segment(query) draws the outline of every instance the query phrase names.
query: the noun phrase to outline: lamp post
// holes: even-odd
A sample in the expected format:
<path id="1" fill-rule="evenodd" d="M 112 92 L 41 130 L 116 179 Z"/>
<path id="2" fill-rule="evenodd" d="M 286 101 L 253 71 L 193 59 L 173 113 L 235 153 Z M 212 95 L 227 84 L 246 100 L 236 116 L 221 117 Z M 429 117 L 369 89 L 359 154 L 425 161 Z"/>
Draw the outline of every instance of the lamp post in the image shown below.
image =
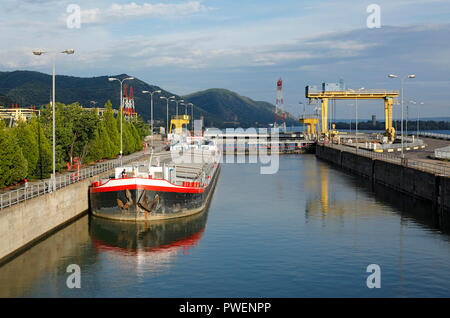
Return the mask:
<path id="1" fill-rule="evenodd" d="M 57 53 L 62 53 L 70 55 L 70 54 L 74 54 L 74 49 L 67 49 L 60 52 L 49 52 L 40 50 L 36 50 L 32 52 L 34 55 L 39 56 L 43 54 L 50 54 L 52 59 L 52 133 L 53 143 L 52 148 L 53 156 L 52 161 L 53 159 L 53 169 L 51 179 L 52 186 L 52 190 L 56 190 L 56 159 L 55 151 L 56 153 L 55 146 L 55 90 L 55 61 Z"/>
<path id="2" fill-rule="evenodd" d="M 350 132 L 350 136 L 352 132 L 352 126 L 351 117 L 350 119 L 349 128 Z M 348 104 L 348 106 L 353 107 L 353 104 Z"/>
<path id="3" fill-rule="evenodd" d="M 403 107 L 404 103 L 403 84 L 404 80 L 409 78 L 410 79 L 416 78 L 415 77 L 414 73 L 410 75 L 404 77 L 400 77 L 401 83 L 401 157 L 404 158 L 403 143 Z M 389 74 L 388 77 L 391 78 L 398 78 L 398 76 L 393 74 Z"/>
<path id="4" fill-rule="evenodd" d="M 176 108 L 178 105 L 176 99 L 175 98 L 173 99 L 169 99 L 169 102 L 171 102 L 171 101 L 176 103 L 177 104 Z M 177 107 L 176 110 L 178 109 Z M 171 130 L 171 125 L 170 128 Z"/>
<path id="5" fill-rule="evenodd" d="M 194 107 L 193 103 L 188 103 L 186 106 L 187 109 L 187 106 L 191 106 L 191 129 L 193 132 L 193 105 Z"/>
<path id="6" fill-rule="evenodd" d="M 153 98 L 153 94 L 157 93 L 161 93 L 161 90 L 157 90 L 152 92 L 144 90 L 144 91 L 141 92 L 144 94 L 148 94 L 150 95 L 151 113 L 151 137 L 152 139 L 151 144 L 153 150 Z"/>
<path id="7" fill-rule="evenodd" d="M 418 103 L 415 101 L 410 101 L 410 103 L 412 103 L 416 105 L 417 105 L 417 122 L 416 133 L 418 139 L 419 133 L 419 113 L 420 105 L 424 105 L 424 102 L 420 102 Z"/>
<path id="8" fill-rule="evenodd" d="M 123 131 L 122 127 L 123 107 L 123 97 L 122 90 L 123 82 L 127 80 L 132 80 L 135 78 L 133 77 L 128 77 L 121 80 L 117 78 L 109 77 L 108 80 L 109 82 L 118 81 L 120 84 L 120 132 L 121 136 L 120 145 L 120 156 L 121 166 L 122 164 L 123 144 Z"/>
<path id="9" fill-rule="evenodd" d="M 410 100 L 407 105 L 406 118 L 406 135 L 408 135 L 408 124 L 407 126 L 408 122 L 408 107 L 410 103 L 415 105 L 416 103 L 417 105 L 417 102 L 413 100 Z"/>
<path id="10" fill-rule="evenodd" d="M 181 101 L 182 105 L 184 101 L 182 98 L 181 100 L 177 100 L 175 101 L 176 103 L 176 116 L 178 116 L 178 105 Z"/>
<path id="11" fill-rule="evenodd" d="M 163 96 L 161 96 L 160 99 L 165 99 L 167 103 L 166 108 L 166 134 L 170 133 L 169 132 L 169 115 L 168 115 L 169 113 L 168 108 L 169 100 L 173 100 L 175 97 L 176 96 L 172 96 L 168 98 Z"/>
<path id="12" fill-rule="evenodd" d="M 299 115 L 299 119 L 301 116 L 304 120 L 305 116 L 305 104 L 303 102 L 299 102 L 299 105 L 303 105 L 304 107 L 303 116 Z M 303 132 L 305 136 L 305 122 L 303 122 Z"/>
<path id="13" fill-rule="evenodd" d="M 356 149 L 358 150 L 359 147 L 358 142 L 358 105 L 358 94 L 365 88 L 363 87 L 362 87 L 357 90 L 357 95 L 356 93 L 355 95 L 355 133 Z M 351 91 L 356 92 L 356 91 L 351 89 Z"/>
<path id="14" fill-rule="evenodd" d="M 419 115 L 419 110 L 420 106 L 418 105 L 417 108 L 417 135 L 418 137 L 420 132 L 419 127 L 419 122 L 420 124 Z M 422 105 L 424 105 L 424 102 L 420 102 L 419 104 Z"/>
<path id="15" fill-rule="evenodd" d="M 356 139 L 357 143 L 356 146 L 357 151 L 359 149 L 358 140 L 358 135 L 357 137 L 358 131 L 358 96 L 356 95 L 355 105 L 356 109 L 356 119 L 355 123 Z M 363 87 L 362 87 L 358 89 L 358 94 L 365 88 Z"/>

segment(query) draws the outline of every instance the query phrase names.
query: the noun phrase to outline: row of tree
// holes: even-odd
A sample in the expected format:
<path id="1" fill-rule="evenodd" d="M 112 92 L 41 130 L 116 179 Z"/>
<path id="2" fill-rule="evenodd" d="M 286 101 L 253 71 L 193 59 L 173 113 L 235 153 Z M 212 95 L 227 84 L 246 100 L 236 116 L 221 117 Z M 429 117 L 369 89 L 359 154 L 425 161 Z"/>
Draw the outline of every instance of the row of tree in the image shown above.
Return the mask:
<path id="1" fill-rule="evenodd" d="M 83 109 L 78 103 L 67 105 L 57 102 L 55 111 L 56 171 L 64 170 L 69 162 L 72 167 L 75 156 L 83 163 L 95 162 L 102 159 L 110 159 L 116 157 L 120 152 L 120 117 L 114 115 L 110 100 L 105 105 L 106 110 L 103 117 L 99 117 L 94 110 Z M 12 128 L 7 128 L 4 121 L 0 120 L 0 188 L 15 183 L 26 178 L 40 179 L 49 177 L 52 170 L 52 105 L 48 105 L 41 110 L 39 117 L 35 117 L 26 122 L 22 121 Z M 123 142 L 123 154 L 126 155 L 142 149 L 142 140 L 149 134 L 148 127 L 141 118 L 129 121 L 122 118 Z"/>

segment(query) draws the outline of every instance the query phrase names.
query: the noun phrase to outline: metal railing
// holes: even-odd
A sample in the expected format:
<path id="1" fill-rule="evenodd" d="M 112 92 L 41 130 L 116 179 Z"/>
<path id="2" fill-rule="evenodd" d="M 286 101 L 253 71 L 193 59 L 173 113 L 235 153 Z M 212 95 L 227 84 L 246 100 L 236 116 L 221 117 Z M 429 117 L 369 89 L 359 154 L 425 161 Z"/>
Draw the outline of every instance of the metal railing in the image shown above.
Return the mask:
<path id="1" fill-rule="evenodd" d="M 49 178 L 38 182 L 34 182 L 21 188 L 0 194 L 0 210 L 13 205 L 38 196 L 53 192 L 52 186 L 52 182 Z M 56 177 L 56 190 L 60 189 L 72 184 L 105 172 L 111 169 L 121 166 L 120 158 L 97 164 L 89 167 L 83 168 L 78 171 L 63 174 Z M 127 157 L 124 157 L 122 161 L 122 165 L 148 157 L 148 155 L 141 152 L 138 154 L 133 154 Z"/>
<path id="2" fill-rule="evenodd" d="M 396 157 L 387 153 L 378 153 L 361 149 L 357 149 L 341 145 L 334 144 L 330 143 L 322 143 L 322 145 L 333 148 L 367 157 L 374 159 L 392 163 L 403 166 L 409 167 L 414 169 L 432 173 L 435 174 L 445 176 L 450 176 L 450 168 L 445 165 L 434 164 L 411 159 Z"/>
<path id="3" fill-rule="evenodd" d="M 419 132 L 418 135 L 421 136 L 435 138 L 443 139 L 448 140 L 450 140 L 450 135 L 448 134 L 437 133 L 423 132 Z"/>

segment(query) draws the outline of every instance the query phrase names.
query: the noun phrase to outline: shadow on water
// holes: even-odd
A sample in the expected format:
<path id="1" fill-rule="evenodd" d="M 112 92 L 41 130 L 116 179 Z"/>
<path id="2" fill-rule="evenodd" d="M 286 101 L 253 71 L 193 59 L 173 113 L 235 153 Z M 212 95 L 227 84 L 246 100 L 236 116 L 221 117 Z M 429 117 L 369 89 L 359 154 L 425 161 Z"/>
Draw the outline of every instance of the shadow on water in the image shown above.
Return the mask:
<path id="1" fill-rule="evenodd" d="M 85 267 L 96 262 L 96 256 L 89 248 L 88 222 L 89 216 L 86 215 L 72 223 L 33 246 L 1 266 L 0 267 L 0 297 L 17 297 L 26 296 L 35 282 L 39 280 L 43 275 L 58 276 L 66 274 L 66 266 L 73 263 L 78 264 L 81 258 Z"/>
<path id="2" fill-rule="evenodd" d="M 123 222 L 90 216 L 89 233 L 93 247 L 97 254 L 101 255 L 102 259 L 108 259 L 115 264 L 115 268 L 122 273 L 139 277 L 146 275 L 159 275 L 167 272 L 177 261 L 181 252 L 186 255 L 192 247 L 198 246 L 205 230 L 208 213 L 208 208 L 202 212 L 191 216 L 174 219 L 148 222 Z"/>
<path id="3" fill-rule="evenodd" d="M 350 175 L 342 170 L 329 165 L 328 163 L 319 161 L 319 184 L 315 186 L 321 196 L 308 200 L 306 208 L 307 216 L 318 215 L 342 215 L 356 209 L 359 213 L 370 214 L 378 214 L 380 210 L 380 205 L 385 205 L 390 207 L 404 218 L 413 220 L 415 222 L 432 230 L 450 234 L 450 225 L 445 223 L 441 223 L 437 211 L 433 208 L 432 203 L 406 194 L 378 183 L 372 183 L 369 179 L 353 174 Z M 376 203 L 362 206 L 358 201 L 358 198 L 348 198 L 337 200 L 333 195 L 333 189 L 329 189 L 333 184 L 328 182 L 336 172 L 347 176 L 341 179 L 343 183 L 347 184 L 349 188 L 356 189 L 366 196 L 374 198 Z M 353 209 L 348 208 L 353 205 Z"/>
<path id="4" fill-rule="evenodd" d="M 0 297 L 26 297 L 42 290 L 41 282 L 46 282 L 47 288 L 45 292 L 52 296 L 61 296 L 68 290 L 64 284 L 67 277 L 67 266 L 71 264 L 80 264 L 83 271 L 95 271 L 96 264 L 106 257 L 113 260 L 120 268 L 124 268 L 129 272 L 143 273 L 159 272 L 168 268 L 182 251 L 185 255 L 189 249 L 198 245 L 206 227 L 209 205 L 204 211 L 195 215 L 187 217 L 149 223 L 119 222 L 86 215 L 27 250 L 0 267 Z"/>
<path id="5" fill-rule="evenodd" d="M 156 253 L 181 248 L 185 249 L 198 245 L 205 229 L 208 212 L 206 209 L 205 211 L 188 217 L 166 220 L 147 222 L 124 222 L 112 220 L 91 216 L 89 224 L 89 234 L 95 248 L 100 252 L 104 251 L 127 255 L 134 255 L 140 253 Z"/>

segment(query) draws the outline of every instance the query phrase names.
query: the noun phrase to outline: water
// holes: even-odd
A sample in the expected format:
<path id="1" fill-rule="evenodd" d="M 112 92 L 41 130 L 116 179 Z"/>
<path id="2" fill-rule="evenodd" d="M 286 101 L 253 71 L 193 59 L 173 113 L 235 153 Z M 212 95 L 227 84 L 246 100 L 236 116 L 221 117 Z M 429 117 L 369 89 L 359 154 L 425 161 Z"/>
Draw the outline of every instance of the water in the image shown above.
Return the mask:
<path id="1" fill-rule="evenodd" d="M 223 164 L 215 192 L 207 211 L 192 218 L 152 225 L 117 223 L 85 216 L 36 245 L 0 268 L 0 297 L 33 297 L 446 297 L 450 296 L 450 236 L 434 226 L 434 221 L 427 216 L 431 206 L 378 186 L 373 189 L 367 181 L 340 171 L 310 155 L 286 155 L 280 157 L 280 170 L 275 175 L 261 175 L 257 164 Z M 381 269 L 381 289 L 369 289 L 366 285 L 368 264 L 378 264 Z M 81 289 L 68 289 L 66 267 L 71 264 L 78 264 L 81 268 Z"/>

